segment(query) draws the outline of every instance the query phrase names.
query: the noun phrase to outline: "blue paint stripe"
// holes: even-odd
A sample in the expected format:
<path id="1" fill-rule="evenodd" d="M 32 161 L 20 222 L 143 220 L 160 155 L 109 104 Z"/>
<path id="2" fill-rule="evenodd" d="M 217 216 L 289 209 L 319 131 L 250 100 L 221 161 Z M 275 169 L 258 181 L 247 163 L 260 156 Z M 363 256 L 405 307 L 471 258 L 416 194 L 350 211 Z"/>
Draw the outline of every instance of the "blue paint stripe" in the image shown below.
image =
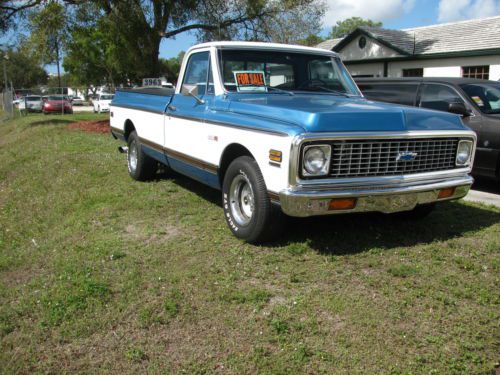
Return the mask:
<path id="1" fill-rule="evenodd" d="M 192 178 L 213 188 L 220 190 L 221 188 L 219 181 L 218 175 L 209 172 L 200 168 L 196 167 L 172 157 L 168 157 L 169 164 L 172 169 L 177 172 Z"/>

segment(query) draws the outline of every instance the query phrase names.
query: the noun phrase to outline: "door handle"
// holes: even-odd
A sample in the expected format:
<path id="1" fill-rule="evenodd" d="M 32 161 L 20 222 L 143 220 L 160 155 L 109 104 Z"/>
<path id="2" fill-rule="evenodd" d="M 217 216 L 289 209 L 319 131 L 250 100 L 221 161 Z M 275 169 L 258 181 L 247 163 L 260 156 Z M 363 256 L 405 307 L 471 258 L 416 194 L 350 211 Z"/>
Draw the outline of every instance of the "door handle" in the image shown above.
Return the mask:
<path id="1" fill-rule="evenodd" d="M 174 106 L 170 104 L 167 106 L 167 109 L 171 111 L 176 111 L 177 108 Z"/>

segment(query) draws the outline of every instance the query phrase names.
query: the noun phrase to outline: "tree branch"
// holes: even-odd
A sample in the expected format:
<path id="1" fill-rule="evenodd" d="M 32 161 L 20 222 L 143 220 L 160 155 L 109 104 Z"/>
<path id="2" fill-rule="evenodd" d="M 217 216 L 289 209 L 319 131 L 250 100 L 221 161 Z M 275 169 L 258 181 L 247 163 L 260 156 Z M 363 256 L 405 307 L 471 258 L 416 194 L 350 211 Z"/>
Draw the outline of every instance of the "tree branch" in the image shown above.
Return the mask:
<path id="1" fill-rule="evenodd" d="M 210 30 L 215 30 L 219 28 L 224 28 L 229 26 L 246 22 L 262 17 L 267 13 L 264 11 L 258 14 L 250 16 L 242 16 L 232 19 L 226 20 L 220 23 L 216 24 L 208 24 L 200 23 L 192 24 L 181 27 L 177 29 L 166 32 L 160 31 L 159 35 L 165 38 L 169 38 L 186 31 L 197 29 Z"/>

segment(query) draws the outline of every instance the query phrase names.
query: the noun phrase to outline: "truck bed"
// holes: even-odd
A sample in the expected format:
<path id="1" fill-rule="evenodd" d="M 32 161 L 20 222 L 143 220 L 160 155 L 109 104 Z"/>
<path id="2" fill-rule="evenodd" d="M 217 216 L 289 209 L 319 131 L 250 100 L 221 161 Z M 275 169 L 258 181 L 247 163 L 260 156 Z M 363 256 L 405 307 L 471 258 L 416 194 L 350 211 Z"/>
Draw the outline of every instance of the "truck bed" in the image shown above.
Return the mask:
<path id="1" fill-rule="evenodd" d="M 164 113 L 169 102 L 174 93 L 174 89 L 166 88 L 136 88 L 132 89 L 118 89 L 110 106 L 115 106 L 146 111 L 156 113 Z"/>

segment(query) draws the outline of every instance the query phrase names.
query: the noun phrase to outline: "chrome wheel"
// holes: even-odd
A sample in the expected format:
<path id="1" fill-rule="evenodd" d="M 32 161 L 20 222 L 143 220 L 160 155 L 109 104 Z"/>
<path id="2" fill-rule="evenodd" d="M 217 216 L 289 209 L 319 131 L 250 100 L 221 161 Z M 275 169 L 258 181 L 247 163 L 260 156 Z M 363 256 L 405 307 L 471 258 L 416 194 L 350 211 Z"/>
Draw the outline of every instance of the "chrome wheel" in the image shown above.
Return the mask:
<path id="1" fill-rule="evenodd" d="M 232 216 L 239 226 L 244 226 L 250 223 L 254 210 L 254 194 L 251 185 L 246 176 L 239 174 L 232 180 L 229 192 L 229 202 Z"/>
<path id="2" fill-rule="evenodd" d="M 129 172 L 134 173 L 137 167 L 137 144 L 135 140 L 132 140 L 132 141 L 129 146 L 128 153 L 128 164 Z"/>

